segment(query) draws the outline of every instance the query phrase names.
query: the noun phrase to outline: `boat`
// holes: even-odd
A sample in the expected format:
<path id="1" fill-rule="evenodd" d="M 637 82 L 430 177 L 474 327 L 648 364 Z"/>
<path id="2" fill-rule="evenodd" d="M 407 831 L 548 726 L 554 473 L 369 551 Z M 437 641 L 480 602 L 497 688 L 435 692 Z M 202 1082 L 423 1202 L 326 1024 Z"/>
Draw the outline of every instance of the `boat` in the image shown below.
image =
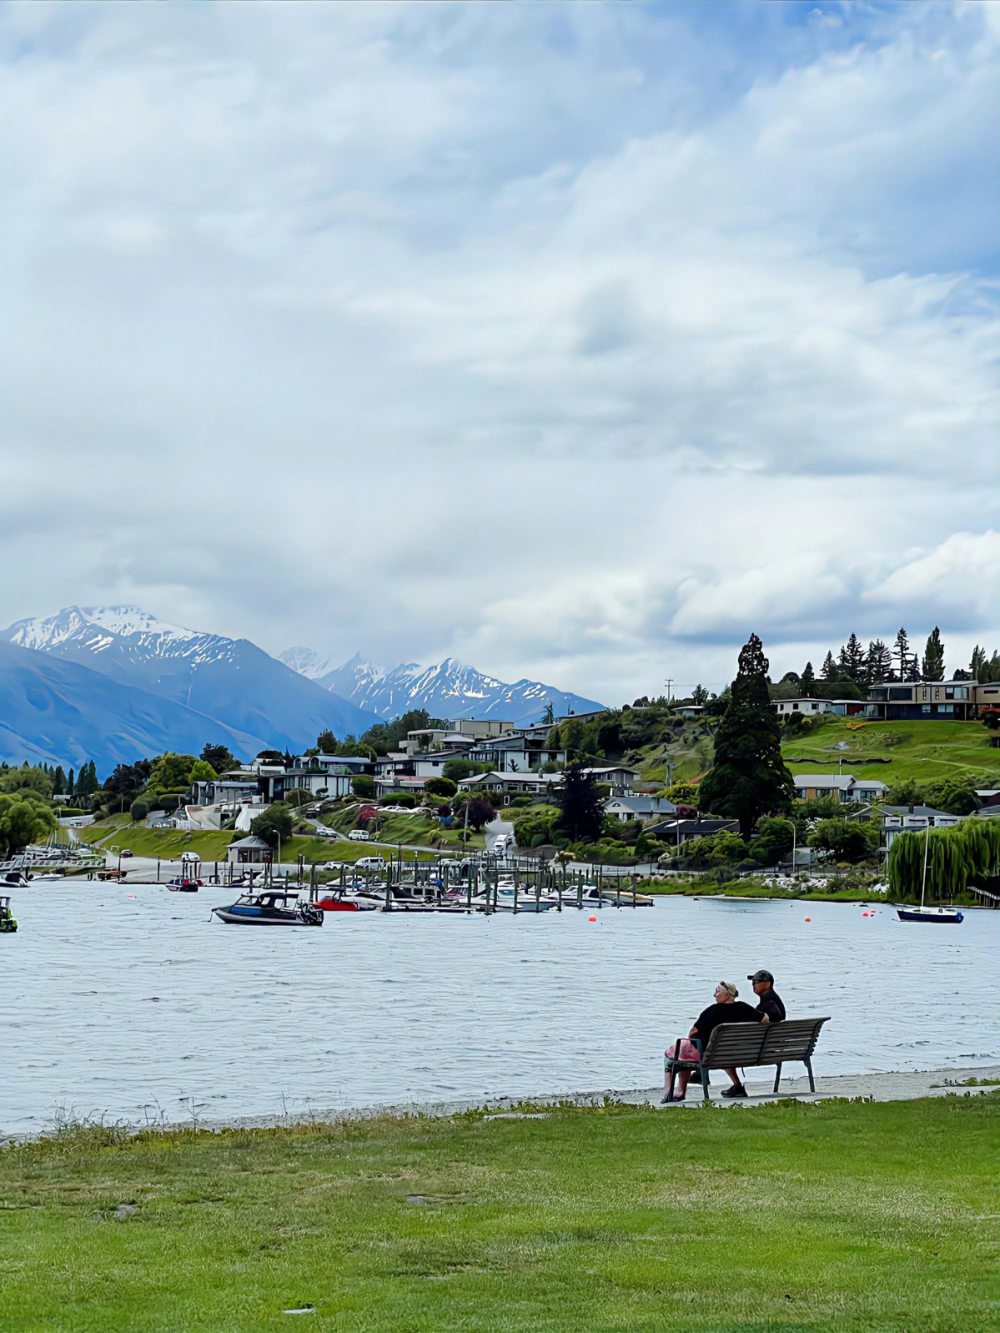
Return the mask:
<path id="1" fill-rule="evenodd" d="M 928 922 L 944 924 L 960 924 L 964 918 L 962 911 L 954 906 L 907 906 L 897 903 L 897 915 L 900 921 L 921 922 Z"/>
<path id="2" fill-rule="evenodd" d="M 11 912 L 9 896 L 0 896 L 0 933 L 13 933 L 17 931 L 17 923 Z"/>
<path id="3" fill-rule="evenodd" d="M 311 905 L 324 912 L 348 912 L 373 911 L 378 909 L 378 905 L 375 901 L 353 896 L 347 896 L 345 892 L 338 888 L 315 900 Z"/>
<path id="4" fill-rule="evenodd" d="M 930 824 L 929 819 L 926 827 L 920 902 L 919 906 L 896 904 L 897 916 L 900 921 L 945 924 L 961 924 L 964 918 L 963 912 L 951 905 L 931 906 L 925 905 L 925 896 L 929 843 Z"/>
<path id="5" fill-rule="evenodd" d="M 169 891 L 190 893 L 198 891 L 202 884 L 202 880 L 192 879 L 179 875 L 168 881 L 166 886 Z"/>
<path id="6" fill-rule="evenodd" d="M 233 904 L 211 909 L 223 923 L 270 926 L 323 926 L 324 912 L 313 905 L 299 901 L 297 892 L 265 890 L 257 894 L 249 893 L 243 895 Z"/>

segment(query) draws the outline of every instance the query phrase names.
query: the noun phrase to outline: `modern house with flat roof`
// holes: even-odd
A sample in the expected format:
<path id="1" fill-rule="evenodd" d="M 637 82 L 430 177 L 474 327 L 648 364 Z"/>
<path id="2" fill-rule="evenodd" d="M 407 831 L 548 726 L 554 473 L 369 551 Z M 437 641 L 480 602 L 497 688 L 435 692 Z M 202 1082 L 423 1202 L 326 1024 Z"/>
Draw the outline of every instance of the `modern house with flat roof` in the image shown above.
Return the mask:
<path id="1" fill-rule="evenodd" d="M 793 777 L 796 797 L 800 799 L 812 799 L 835 798 L 842 804 L 869 803 L 882 799 L 888 790 L 888 785 L 880 780 L 872 779 L 859 779 L 849 774 L 798 774 Z"/>

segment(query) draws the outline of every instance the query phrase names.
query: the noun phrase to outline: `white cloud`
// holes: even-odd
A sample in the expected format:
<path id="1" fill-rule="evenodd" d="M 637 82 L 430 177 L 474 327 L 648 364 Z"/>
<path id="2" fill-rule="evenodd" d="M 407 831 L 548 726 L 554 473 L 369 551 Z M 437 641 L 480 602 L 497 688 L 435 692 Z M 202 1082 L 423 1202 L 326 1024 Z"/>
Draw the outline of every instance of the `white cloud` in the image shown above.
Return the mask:
<path id="1" fill-rule="evenodd" d="M 292 641 L 348 658 L 357 647 L 383 662 L 456 653 L 501 676 L 546 673 L 580 692 L 622 698 L 657 688 L 649 677 L 732 670 L 733 646 L 752 628 L 770 635 L 776 660 L 897 617 L 893 599 L 921 615 L 920 577 L 907 576 L 917 546 L 955 575 L 926 575 L 926 615 L 986 635 L 995 617 L 989 600 L 947 580 L 965 580 L 956 554 L 996 522 L 995 494 L 968 478 L 992 474 L 997 408 L 994 201 L 997 25 L 983 9 L 872 11 L 887 28 L 859 28 L 861 9 L 842 9 L 842 27 L 774 28 L 727 73 L 728 36 L 669 9 L 405 6 L 9 9 L 0 21 L 0 145 L 6 162 L 7 206 L 0 218 L 4 435 L 0 438 L 0 546 L 7 568 L 18 568 L 0 595 L 0 620 L 72 603 L 129 601 L 278 650 Z"/>

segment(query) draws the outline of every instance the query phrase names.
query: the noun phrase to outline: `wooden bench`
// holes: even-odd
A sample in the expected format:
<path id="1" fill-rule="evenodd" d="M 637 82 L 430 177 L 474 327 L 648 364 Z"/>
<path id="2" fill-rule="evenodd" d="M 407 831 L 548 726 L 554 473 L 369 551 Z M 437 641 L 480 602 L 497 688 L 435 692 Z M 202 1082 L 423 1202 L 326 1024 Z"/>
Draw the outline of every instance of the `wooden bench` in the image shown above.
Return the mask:
<path id="1" fill-rule="evenodd" d="M 682 1039 L 678 1038 L 673 1055 L 666 1058 L 665 1068 L 671 1073 L 668 1095 L 672 1099 L 676 1074 L 680 1069 L 700 1074 L 705 1101 L 709 1101 L 709 1070 L 777 1065 L 773 1094 L 778 1093 L 783 1063 L 802 1061 L 807 1069 L 811 1093 L 816 1091 L 811 1060 L 823 1025 L 830 1017 L 785 1020 L 779 1023 L 741 1023 L 721 1024 L 712 1031 L 707 1047 L 703 1052 L 698 1038 L 690 1039 L 702 1056 L 699 1062 L 678 1059 Z"/>

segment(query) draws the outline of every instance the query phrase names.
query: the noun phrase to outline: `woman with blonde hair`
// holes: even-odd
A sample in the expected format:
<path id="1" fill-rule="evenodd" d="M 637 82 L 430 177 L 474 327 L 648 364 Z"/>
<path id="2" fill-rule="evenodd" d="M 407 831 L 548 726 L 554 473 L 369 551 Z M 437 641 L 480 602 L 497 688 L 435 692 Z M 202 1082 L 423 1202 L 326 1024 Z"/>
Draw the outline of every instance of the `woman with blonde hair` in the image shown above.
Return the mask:
<path id="1" fill-rule="evenodd" d="M 673 1049 L 665 1052 L 666 1061 L 663 1102 L 684 1100 L 689 1079 L 694 1071 L 690 1068 L 680 1067 L 680 1062 L 697 1065 L 700 1061 L 699 1052 L 692 1039 L 697 1038 L 703 1052 L 715 1028 L 723 1023 L 762 1022 L 762 1015 L 748 1004 L 738 1000 L 738 989 L 733 982 L 721 981 L 715 989 L 715 1001 L 701 1013 L 688 1034 L 688 1039 L 681 1042 L 678 1055 Z M 722 1097 L 746 1097 L 747 1093 L 735 1069 L 726 1069 L 733 1085 L 722 1093 Z M 679 1085 L 672 1098 L 668 1094 L 669 1078 L 672 1062 L 676 1057 L 678 1061 L 677 1079 Z"/>

